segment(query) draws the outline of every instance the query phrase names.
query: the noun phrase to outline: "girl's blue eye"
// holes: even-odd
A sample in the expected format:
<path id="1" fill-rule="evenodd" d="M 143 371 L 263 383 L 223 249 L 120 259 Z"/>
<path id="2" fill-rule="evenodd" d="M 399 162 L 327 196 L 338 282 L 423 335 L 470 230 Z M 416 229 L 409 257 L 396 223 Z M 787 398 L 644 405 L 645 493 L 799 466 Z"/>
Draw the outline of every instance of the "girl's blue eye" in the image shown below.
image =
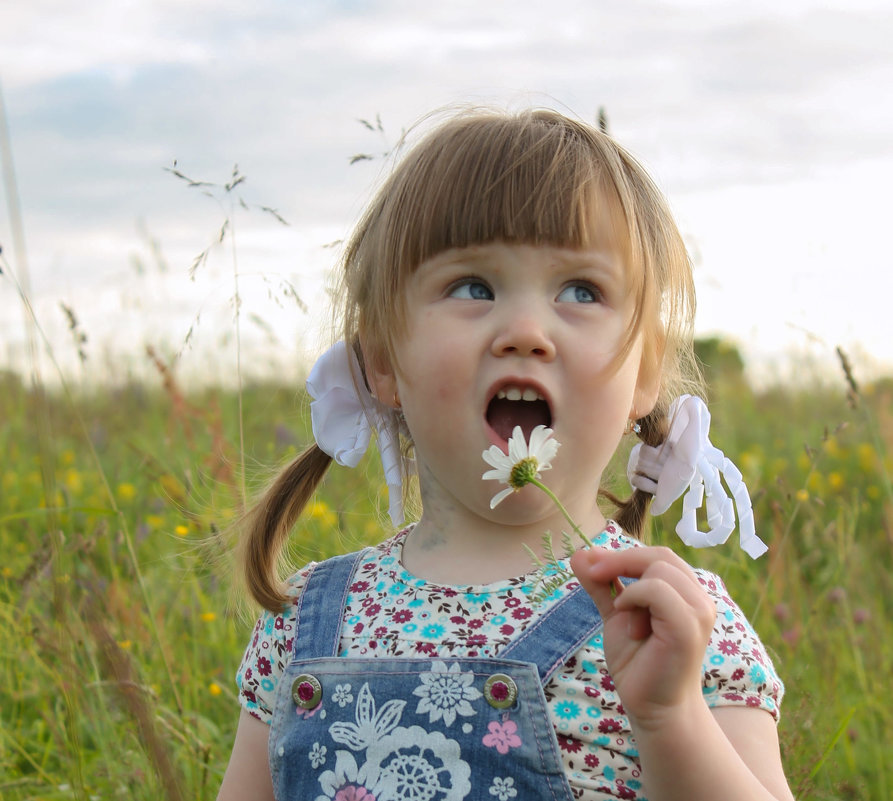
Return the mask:
<path id="1" fill-rule="evenodd" d="M 557 298 L 558 302 L 585 303 L 598 303 L 601 299 L 601 293 L 596 287 L 587 283 L 576 283 L 568 286 L 561 290 Z"/>
<path id="2" fill-rule="evenodd" d="M 494 297 L 492 290 L 483 282 L 475 280 L 467 280 L 451 289 L 449 295 L 454 298 L 476 300 L 485 300 L 492 301 Z"/>

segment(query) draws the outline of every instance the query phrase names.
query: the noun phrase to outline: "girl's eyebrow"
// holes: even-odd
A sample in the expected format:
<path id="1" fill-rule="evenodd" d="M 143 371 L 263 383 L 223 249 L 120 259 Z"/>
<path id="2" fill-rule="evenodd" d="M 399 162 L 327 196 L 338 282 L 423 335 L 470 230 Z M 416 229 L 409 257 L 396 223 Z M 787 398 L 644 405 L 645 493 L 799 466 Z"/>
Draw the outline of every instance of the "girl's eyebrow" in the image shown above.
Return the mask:
<path id="1" fill-rule="evenodd" d="M 608 251 L 594 250 L 579 251 L 575 250 L 557 251 L 554 259 L 564 267 L 572 269 L 581 269 L 594 268 L 608 272 L 618 277 L 622 276 L 622 265 L 619 259 Z"/>

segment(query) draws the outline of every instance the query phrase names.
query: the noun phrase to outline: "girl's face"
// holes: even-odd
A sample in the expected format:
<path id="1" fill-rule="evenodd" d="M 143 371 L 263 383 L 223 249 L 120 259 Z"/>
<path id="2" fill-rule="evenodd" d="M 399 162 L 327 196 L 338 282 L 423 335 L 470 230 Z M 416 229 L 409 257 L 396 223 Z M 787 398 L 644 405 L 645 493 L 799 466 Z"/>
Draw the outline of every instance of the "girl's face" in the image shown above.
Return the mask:
<path id="1" fill-rule="evenodd" d="M 424 508 L 445 503 L 501 522 L 531 522 L 553 508 L 543 494 L 529 488 L 508 498 L 494 511 L 488 502 L 499 486 L 482 480 L 482 451 L 494 443 L 507 452 L 507 440 L 516 424 L 527 434 L 538 424 L 550 425 L 562 446 L 545 480 L 581 521 L 597 511 L 595 500 L 601 476 L 621 438 L 627 419 L 649 413 L 658 389 L 639 381 L 641 344 L 637 339 L 622 360 L 617 358 L 627 338 L 633 307 L 622 262 L 611 251 L 581 251 L 552 247 L 495 243 L 444 252 L 420 265 L 409 280 L 406 299 L 406 329 L 396 346 L 396 366 L 370 376 L 379 398 L 388 403 L 397 393 L 415 448 Z"/>

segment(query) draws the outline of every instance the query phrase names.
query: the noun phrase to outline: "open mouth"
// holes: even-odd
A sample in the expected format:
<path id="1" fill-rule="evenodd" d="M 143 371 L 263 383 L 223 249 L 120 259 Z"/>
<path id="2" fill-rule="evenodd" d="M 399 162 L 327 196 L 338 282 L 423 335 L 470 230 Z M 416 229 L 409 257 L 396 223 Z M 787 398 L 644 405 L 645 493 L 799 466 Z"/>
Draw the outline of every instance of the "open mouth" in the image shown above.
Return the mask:
<path id="1" fill-rule="evenodd" d="M 509 384 L 499 389 L 487 406 L 486 421 L 498 436 L 507 442 L 516 426 L 520 426 L 526 439 L 529 440 L 530 434 L 537 425 L 552 426 L 552 416 L 549 404 L 541 393 L 532 387 L 515 384 Z"/>

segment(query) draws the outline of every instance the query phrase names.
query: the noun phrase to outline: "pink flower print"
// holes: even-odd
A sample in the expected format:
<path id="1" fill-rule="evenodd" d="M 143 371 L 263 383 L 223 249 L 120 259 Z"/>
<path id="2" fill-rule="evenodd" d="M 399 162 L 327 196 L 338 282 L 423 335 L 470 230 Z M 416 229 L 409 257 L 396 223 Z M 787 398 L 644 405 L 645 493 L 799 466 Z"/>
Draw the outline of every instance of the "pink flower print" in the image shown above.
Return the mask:
<path id="1" fill-rule="evenodd" d="M 717 647 L 720 652 L 726 655 L 736 655 L 739 651 L 738 645 L 732 640 L 725 639 L 719 642 Z"/>
<path id="2" fill-rule="evenodd" d="M 340 788 L 334 797 L 334 801 L 376 801 L 374 795 L 363 786 L 350 785 L 345 787 Z"/>
<path id="3" fill-rule="evenodd" d="M 508 753 L 510 748 L 515 748 L 521 746 L 522 742 L 520 737 L 517 734 L 517 725 L 514 721 L 508 720 L 503 723 L 496 721 L 491 721 L 488 725 L 488 729 L 489 733 L 483 737 L 482 742 L 487 747 L 495 747 L 498 752 L 503 755 Z"/>
<path id="4" fill-rule="evenodd" d="M 261 676 L 267 676 L 271 674 L 272 670 L 270 661 L 265 657 L 260 657 L 257 662 L 257 669 Z"/>

